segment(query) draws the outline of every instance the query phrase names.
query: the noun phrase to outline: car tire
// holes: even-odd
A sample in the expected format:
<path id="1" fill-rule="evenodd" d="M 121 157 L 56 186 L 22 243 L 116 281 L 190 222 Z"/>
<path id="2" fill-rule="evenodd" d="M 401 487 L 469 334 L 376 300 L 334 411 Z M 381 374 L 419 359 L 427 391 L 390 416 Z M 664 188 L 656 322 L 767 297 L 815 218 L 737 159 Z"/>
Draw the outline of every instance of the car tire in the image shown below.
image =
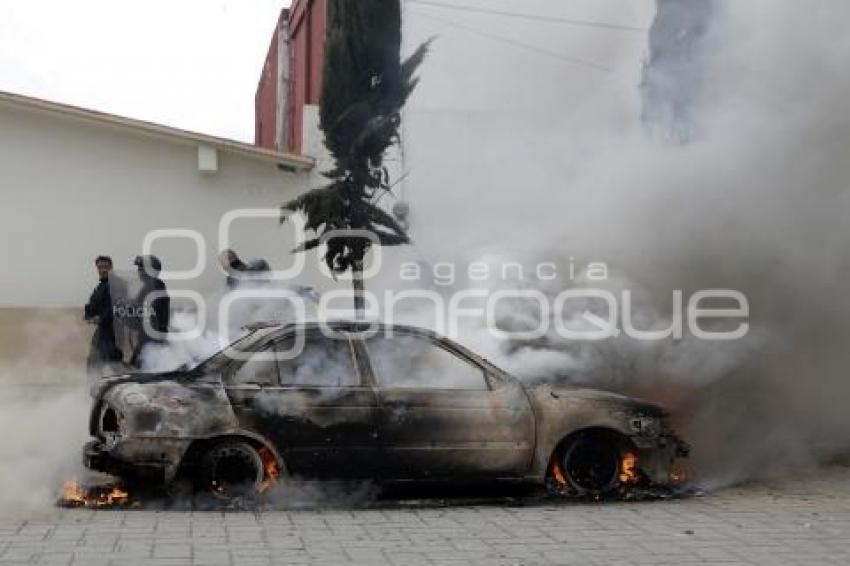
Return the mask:
<path id="1" fill-rule="evenodd" d="M 568 442 L 560 453 L 559 462 L 563 479 L 572 493 L 580 496 L 595 495 L 603 495 L 616 491 L 620 486 L 620 480 L 621 464 L 623 452 L 620 446 L 612 439 L 604 435 L 588 434 L 580 434 Z"/>
<path id="2" fill-rule="evenodd" d="M 200 461 L 199 476 L 199 486 L 201 490 L 210 494 L 219 500 L 230 503 L 235 502 L 249 502 L 259 498 L 265 474 L 262 458 L 255 448 L 247 443 L 238 441 L 227 441 L 215 445 L 206 452 Z"/>

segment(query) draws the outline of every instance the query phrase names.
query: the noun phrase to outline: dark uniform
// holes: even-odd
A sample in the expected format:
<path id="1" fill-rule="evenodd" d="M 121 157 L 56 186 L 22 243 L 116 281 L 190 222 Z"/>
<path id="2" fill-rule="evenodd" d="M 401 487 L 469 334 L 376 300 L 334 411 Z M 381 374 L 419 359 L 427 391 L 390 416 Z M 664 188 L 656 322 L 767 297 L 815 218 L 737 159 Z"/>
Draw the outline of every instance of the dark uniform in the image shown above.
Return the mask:
<path id="1" fill-rule="evenodd" d="M 87 360 L 87 368 L 90 373 L 97 373 L 102 371 L 104 367 L 111 363 L 122 361 L 122 355 L 116 344 L 113 322 L 113 309 L 108 280 L 104 279 L 100 281 L 92 293 L 89 300 L 84 309 L 86 320 L 93 320 L 98 317 L 97 325 L 91 341 L 90 351 Z"/>
<path id="2" fill-rule="evenodd" d="M 170 298 L 167 294 L 167 288 L 164 282 L 160 278 L 147 277 L 142 274 L 143 282 L 142 297 L 146 306 L 149 302 L 149 307 L 151 318 L 151 327 L 156 331 L 163 334 L 168 332 L 170 319 Z M 149 295 L 156 292 L 162 294 L 153 300 L 148 300 Z"/>
<path id="3" fill-rule="evenodd" d="M 170 320 L 170 298 L 167 293 L 167 288 L 164 282 L 156 276 L 152 275 L 145 269 L 146 265 L 150 267 L 154 274 L 158 274 L 161 269 L 161 263 L 159 259 L 153 256 L 137 257 L 135 264 L 139 269 L 139 275 L 142 285 L 135 303 L 141 307 L 139 311 L 142 317 L 149 317 L 150 328 L 157 333 L 164 334 L 168 332 Z M 133 352 L 131 364 L 137 367 L 141 367 L 141 357 L 144 347 L 151 342 L 163 342 L 164 338 L 160 336 L 151 336 L 145 331 L 142 320 L 138 320 L 137 324 L 141 326 L 139 334 L 139 340 Z M 152 293 L 158 293 L 157 298 L 151 298 Z"/>

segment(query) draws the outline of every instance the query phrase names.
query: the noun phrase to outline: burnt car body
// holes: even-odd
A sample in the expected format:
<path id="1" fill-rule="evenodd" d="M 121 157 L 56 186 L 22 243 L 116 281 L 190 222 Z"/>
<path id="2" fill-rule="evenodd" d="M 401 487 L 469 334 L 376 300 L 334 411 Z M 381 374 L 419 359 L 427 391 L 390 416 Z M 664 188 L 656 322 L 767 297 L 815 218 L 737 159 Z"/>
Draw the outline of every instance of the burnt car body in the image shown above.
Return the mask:
<path id="1" fill-rule="evenodd" d="M 280 475 L 312 479 L 396 481 L 437 480 L 505 480 L 537 482 L 564 493 L 579 494 L 611 492 L 630 483 L 667 484 L 675 458 L 686 455 L 687 447 L 669 429 L 664 412 L 657 407 L 611 393 L 579 388 L 527 385 L 457 343 L 419 328 L 373 325 L 369 333 L 355 323 L 304 324 L 255 327 L 249 335 L 192 370 L 153 375 L 128 375 L 105 379 L 94 386 L 90 430 L 94 439 L 84 448 L 84 462 L 89 468 L 126 478 L 167 483 L 181 477 L 193 478 L 200 487 L 226 499 L 261 492 Z"/>

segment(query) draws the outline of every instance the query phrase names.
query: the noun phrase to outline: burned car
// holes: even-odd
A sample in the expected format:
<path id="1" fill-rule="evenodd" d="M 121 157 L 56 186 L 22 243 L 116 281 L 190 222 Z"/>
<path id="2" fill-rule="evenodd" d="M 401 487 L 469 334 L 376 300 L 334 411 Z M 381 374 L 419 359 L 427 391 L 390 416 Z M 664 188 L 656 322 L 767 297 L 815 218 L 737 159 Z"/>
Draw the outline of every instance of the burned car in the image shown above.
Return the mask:
<path id="1" fill-rule="evenodd" d="M 179 478 L 191 479 L 197 487 L 225 500 L 258 496 L 274 484 L 278 476 L 319 480 L 450 481 L 509 480 L 535 482 L 564 495 L 606 494 L 637 485 L 668 484 L 674 460 L 687 454 L 687 446 L 671 431 L 661 408 L 618 395 L 588 389 L 543 385 L 529 386 L 459 344 L 425 330 L 401 326 L 373 325 L 369 331 L 354 323 L 304 323 L 290 325 L 256 325 L 247 336 L 191 370 L 163 374 L 128 375 L 104 379 L 95 386 L 90 428 L 93 439 L 83 450 L 86 467 L 127 479 L 168 484 Z"/>

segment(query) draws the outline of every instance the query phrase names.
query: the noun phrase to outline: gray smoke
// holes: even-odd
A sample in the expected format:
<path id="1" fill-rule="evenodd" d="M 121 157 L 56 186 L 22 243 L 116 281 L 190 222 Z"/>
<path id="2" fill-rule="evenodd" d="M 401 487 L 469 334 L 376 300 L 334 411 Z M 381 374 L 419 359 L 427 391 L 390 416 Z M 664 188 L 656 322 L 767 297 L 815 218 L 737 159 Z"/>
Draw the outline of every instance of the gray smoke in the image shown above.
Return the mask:
<path id="1" fill-rule="evenodd" d="M 246 326 L 253 324 L 271 322 L 287 323 L 300 319 L 313 319 L 316 315 L 315 309 L 316 297 L 300 288 L 268 281 L 242 282 L 233 289 L 221 289 L 204 297 L 204 313 L 198 313 L 195 306 L 181 310 L 180 305 L 172 304 L 171 332 L 175 333 L 165 342 L 147 345 L 142 356 L 142 371 L 159 372 L 172 371 L 181 367 L 193 367 L 213 355 L 227 345 L 247 334 Z M 191 332 L 200 329 L 199 336 L 191 337 Z M 259 292 L 261 296 L 251 296 Z"/>
<path id="2" fill-rule="evenodd" d="M 64 480 L 82 476 L 81 449 L 88 436 L 88 417 L 90 406 L 87 377 L 80 366 L 49 362 L 48 352 L 62 359 L 69 332 L 62 324 L 68 319 L 47 317 L 29 321 L 16 329 L 32 347 L 20 352 L 14 361 L 9 360 L 0 365 L 0 453 L 0 517 L 33 517 L 32 513 L 50 509 Z"/>
<path id="3" fill-rule="evenodd" d="M 643 396 L 669 406 L 695 448 L 694 457 L 705 479 L 718 484 L 816 465 L 850 449 L 850 418 L 846 409 L 850 355 L 844 343 L 850 327 L 844 284 L 850 271 L 848 215 L 850 211 L 850 119 L 844 105 L 850 96 L 850 39 L 843 29 L 850 16 L 850 4 L 837 0 L 802 3 L 786 0 L 722 1 L 705 11 L 695 11 L 694 2 L 662 2 L 650 43 L 580 31 L 588 58 L 597 50 L 614 73 L 601 76 L 530 53 L 522 54 L 422 19 L 412 36 L 442 34 L 422 72 L 424 81 L 409 113 L 405 148 L 411 173 L 406 186 L 417 247 L 410 256 L 427 264 L 485 259 L 557 262 L 563 274 L 572 256 L 582 263 L 601 260 L 612 266 L 607 288 L 635 292 L 635 316 L 647 329 L 669 326 L 673 290 L 736 289 L 749 297 L 751 331 L 746 339 L 731 343 L 707 343 L 692 339 L 651 344 L 620 339 L 589 345 L 551 341 L 524 345 L 501 343 L 482 333 L 482 324 L 470 323 L 459 338 L 530 379 L 564 379 Z M 641 81 L 670 127 L 699 132 L 686 143 L 670 143 L 646 131 Z M 608 4 L 531 2 L 527 10 L 593 20 L 615 19 Z M 576 43 L 549 35 L 548 29 L 513 25 L 513 38 L 551 49 L 575 48 Z M 686 16 L 682 34 L 659 31 L 672 13 Z M 517 94 L 515 81 L 546 81 L 546 89 Z M 447 75 L 443 66 L 461 63 L 468 74 Z M 589 285 L 579 276 L 560 287 Z M 526 279 L 520 285 L 546 289 L 542 282 Z"/>
<path id="4" fill-rule="evenodd" d="M 710 26 L 717 11 L 716 0 L 657 0 L 657 12 L 650 30 L 649 41 L 649 52 L 641 86 L 643 98 L 643 118 L 648 128 L 661 130 L 670 138 L 684 141 L 692 138 L 694 126 L 693 120 L 699 104 L 708 56 Z"/>

